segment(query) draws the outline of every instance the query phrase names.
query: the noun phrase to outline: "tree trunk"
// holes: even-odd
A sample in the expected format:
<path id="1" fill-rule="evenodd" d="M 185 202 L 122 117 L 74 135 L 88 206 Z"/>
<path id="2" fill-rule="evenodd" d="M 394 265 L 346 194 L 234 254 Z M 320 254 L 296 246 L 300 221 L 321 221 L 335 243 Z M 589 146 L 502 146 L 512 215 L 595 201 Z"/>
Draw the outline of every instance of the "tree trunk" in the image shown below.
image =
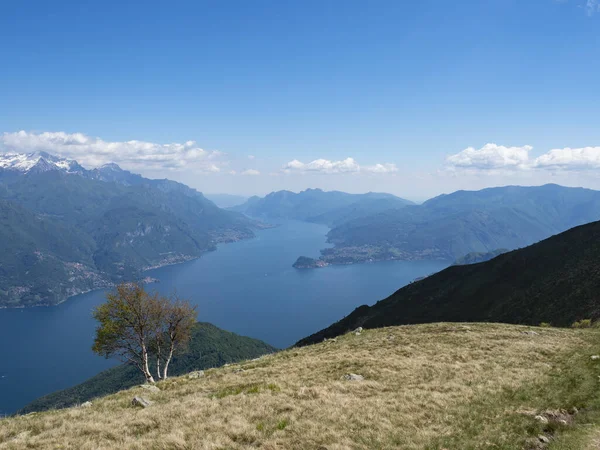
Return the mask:
<path id="1" fill-rule="evenodd" d="M 152 385 L 155 381 L 149 369 L 148 359 L 148 355 L 147 350 L 145 346 L 142 346 L 143 370 L 146 380 L 147 383 L 152 383 Z"/>
<path id="2" fill-rule="evenodd" d="M 174 350 L 175 349 L 171 346 L 168 357 L 165 362 L 163 372 L 163 379 L 165 379 L 166 380 L 168 376 L 168 370 L 169 364 L 172 358 Z"/>
<path id="3" fill-rule="evenodd" d="M 161 378 L 161 370 L 160 365 L 162 357 L 161 347 L 160 342 L 160 340 L 157 340 L 156 347 L 156 365 L 157 379 L 160 380 Z"/>

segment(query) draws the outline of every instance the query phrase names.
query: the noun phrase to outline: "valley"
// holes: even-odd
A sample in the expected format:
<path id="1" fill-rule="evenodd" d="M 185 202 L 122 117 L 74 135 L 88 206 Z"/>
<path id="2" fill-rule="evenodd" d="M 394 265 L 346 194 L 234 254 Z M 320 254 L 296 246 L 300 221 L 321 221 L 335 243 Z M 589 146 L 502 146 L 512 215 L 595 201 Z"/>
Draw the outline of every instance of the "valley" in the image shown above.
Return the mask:
<path id="1" fill-rule="evenodd" d="M 594 75 L 600 72 L 600 0 L 459 0 L 451 3 L 408 1 L 92 1 L 0 1 L 0 385 L 0 450 L 600 450 L 600 101 Z"/>
<path id="2" fill-rule="evenodd" d="M 542 186 L 509 186 L 485 189 L 478 191 L 460 191 L 436 197 L 418 205 L 388 194 L 371 193 L 355 196 L 338 192 L 326 192 L 316 189 L 307 190 L 296 194 L 284 191 L 272 193 L 262 199 L 254 198 L 233 209 L 263 218 L 294 216 L 306 221 L 327 224 L 331 228 L 326 237 L 331 246 L 322 250 L 318 258 L 301 255 L 294 265 L 299 268 L 317 268 L 335 265 L 394 260 L 457 260 L 473 253 L 487 254 L 501 249 L 512 250 L 524 247 L 576 226 L 600 219 L 600 192 L 590 189 L 572 188 L 549 184 Z"/>
<path id="3" fill-rule="evenodd" d="M 144 274 L 159 281 L 148 286 L 168 296 L 174 292 L 198 305 L 200 322 L 209 322 L 225 330 L 261 340 L 274 347 L 284 348 L 337 320 L 349 311 L 365 302 L 374 302 L 391 294 L 398 288 L 419 277 L 429 275 L 446 267 L 450 262 L 435 261 L 387 262 L 372 265 L 334 266 L 318 271 L 299 271 L 291 267 L 298 253 L 307 252 L 311 255 L 318 255 L 320 249 L 326 246 L 327 226 L 297 221 L 279 221 L 276 227 L 257 231 L 254 239 L 219 245 L 217 251 L 207 253 L 202 258 L 149 271 Z M 92 309 L 103 301 L 105 290 L 97 290 L 68 300 L 51 308 L 0 309 L 0 353 L 12 363 L 0 368 L 0 414 L 13 413 L 39 397 L 74 386 L 117 364 L 116 360 L 105 360 L 91 353 L 95 324 L 91 316 Z"/>

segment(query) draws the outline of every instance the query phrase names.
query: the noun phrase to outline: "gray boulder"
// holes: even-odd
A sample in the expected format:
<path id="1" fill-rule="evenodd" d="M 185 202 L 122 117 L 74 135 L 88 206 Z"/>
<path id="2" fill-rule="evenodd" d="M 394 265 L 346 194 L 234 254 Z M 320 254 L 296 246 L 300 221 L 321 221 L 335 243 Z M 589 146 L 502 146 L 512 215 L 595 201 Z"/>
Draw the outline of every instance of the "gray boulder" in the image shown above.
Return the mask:
<path id="1" fill-rule="evenodd" d="M 134 397 L 132 401 L 132 405 L 137 407 L 146 408 L 152 405 L 152 402 L 142 397 L 136 397 L 138 396 Z"/>
<path id="2" fill-rule="evenodd" d="M 364 377 L 360 375 L 351 373 L 349 374 L 345 374 L 342 378 L 343 380 L 348 381 L 364 381 Z"/>
<path id="3" fill-rule="evenodd" d="M 523 331 L 521 333 L 526 335 L 535 336 L 540 334 L 534 331 Z"/>
<path id="4" fill-rule="evenodd" d="M 200 370 L 199 371 L 195 371 L 188 374 L 188 378 L 191 379 L 198 379 L 204 377 L 205 375 L 204 371 Z"/>

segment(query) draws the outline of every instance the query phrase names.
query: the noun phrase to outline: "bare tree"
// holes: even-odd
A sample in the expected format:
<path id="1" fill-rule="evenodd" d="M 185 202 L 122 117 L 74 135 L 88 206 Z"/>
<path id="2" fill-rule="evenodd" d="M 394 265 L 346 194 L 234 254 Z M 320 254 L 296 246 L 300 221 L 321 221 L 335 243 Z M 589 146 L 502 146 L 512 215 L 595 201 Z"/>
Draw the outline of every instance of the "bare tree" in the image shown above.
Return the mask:
<path id="1" fill-rule="evenodd" d="M 137 367 L 143 374 L 147 383 L 154 383 L 154 378 L 150 370 L 149 359 L 153 354 L 156 358 L 157 378 L 167 378 L 169 365 L 175 352 L 185 346 L 191 337 L 191 331 L 196 319 L 196 308 L 174 296 L 170 298 L 162 297 L 155 293 L 149 294 L 141 284 L 127 283 L 116 287 L 115 291 L 108 294 L 106 303 L 95 308 L 94 317 L 99 322 L 93 347 L 93 351 L 105 357 L 116 357 Z"/>

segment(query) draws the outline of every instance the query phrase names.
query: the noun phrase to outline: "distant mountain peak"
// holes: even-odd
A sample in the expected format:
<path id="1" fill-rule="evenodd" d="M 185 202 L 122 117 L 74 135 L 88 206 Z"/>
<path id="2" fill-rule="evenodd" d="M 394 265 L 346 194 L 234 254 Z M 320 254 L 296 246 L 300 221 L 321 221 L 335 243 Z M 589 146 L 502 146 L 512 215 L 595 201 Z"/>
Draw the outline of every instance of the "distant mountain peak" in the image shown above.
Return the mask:
<path id="1" fill-rule="evenodd" d="M 113 162 L 111 162 L 106 164 L 105 164 L 100 167 L 99 170 L 106 170 L 121 171 L 125 171 L 119 165 Z"/>
<path id="2" fill-rule="evenodd" d="M 76 174 L 86 178 L 109 182 L 115 182 L 125 185 L 129 185 L 141 183 L 144 179 L 141 175 L 135 174 L 123 169 L 117 164 L 113 162 L 105 164 L 98 168 L 88 170 L 83 167 L 75 160 L 58 156 L 42 151 L 38 151 L 30 153 L 6 153 L 0 154 L 0 173 L 5 172 L 20 174 L 39 173 L 54 171 L 58 171 L 71 174 Z"/>
<path id="3" fill-rule="evenodd" d="M 0 154 L 0 169 L 16 172 L 26 173 L 33 172 L 44 172 L 54 170 L 59 170 L 68 173 L 80 173 L 86 171 L 74 160 L 55 156 L 43 151 L 38 151 L 30 153 L 8 153 Z"/>

